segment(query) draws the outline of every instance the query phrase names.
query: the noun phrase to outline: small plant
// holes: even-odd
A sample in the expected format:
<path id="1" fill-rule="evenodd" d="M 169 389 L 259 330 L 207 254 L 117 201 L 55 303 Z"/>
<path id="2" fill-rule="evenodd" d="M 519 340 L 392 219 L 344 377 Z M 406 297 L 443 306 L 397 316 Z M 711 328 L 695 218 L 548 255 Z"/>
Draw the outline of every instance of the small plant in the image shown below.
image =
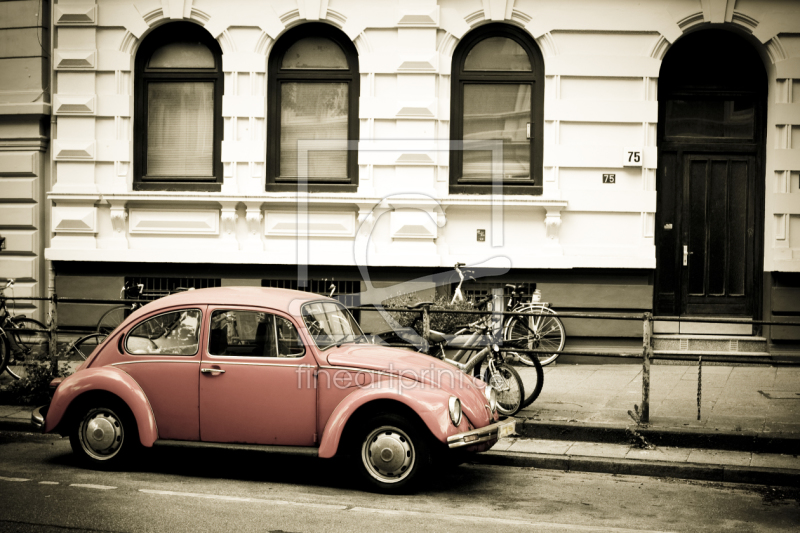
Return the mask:
<path id="1" fill-rule="evenodd" d="M 639 428 L 648 426 L 647 424 L 643 424 L 641 420 L 641 414 L 638 405 L 635 404 L 633 411 L 628 410 L 628 414 L 636 424 L 637 428 L 636 429 L 626 428 L 626 433 L 629 439 L 630 444 L 634 447 L 650 450 L 655 449 L 655 445 L 651 443 L 640 433 L 636 430 Z"/>
<path id="2" fill-rule="evenodd" d="M 18 405 L 40 405 L 48 402 L 50 398 L 49 385 L 52 380 L 58 377 L 65 377 L 71 373 L 66 363 L 54 371 L 49 363 L 42 364 L 34 362 L 25 363 L 26 375 L 17 380 L 10 382 L 2 393 L 3 401 Z"/>
<path id="3" fill-rule="evenodd" d="M 455 328 L 455 326 L 466 324 L 474 320 L 477 315 L 469 315 L 454 313 L 441 313 L 431 312 L 430 317 L 430 328 L 437 331 L 448 332 Z M 403 327 L 411 327 L 421 336 L 423 332 L 423 326 L 422 313 L 389 311 L 390 316 Z M 451 303 L 446 296 L 438 296 L 433 299 L 433 305 L 430 309 L 459 310 L 474 310 L 472 303 L 468 301 Z M 388 308 L 407 308 L 423 300 L 415 293 L 393 297 L 383 302 L 384 306 Z"/>

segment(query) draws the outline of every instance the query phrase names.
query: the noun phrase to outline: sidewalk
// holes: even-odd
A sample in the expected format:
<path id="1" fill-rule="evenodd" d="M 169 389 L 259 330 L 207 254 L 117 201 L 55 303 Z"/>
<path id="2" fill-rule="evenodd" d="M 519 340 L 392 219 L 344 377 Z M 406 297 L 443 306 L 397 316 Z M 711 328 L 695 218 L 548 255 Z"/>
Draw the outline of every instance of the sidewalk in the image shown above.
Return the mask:
<path id="1" fill-rule="evenodd" d="M 701 414 L 698 421 L 698 366 L 652 365 L 650 376 L 650 425 L 639 428 L 628 413 L 637 405 L 642 408 L 642 365 L 558 365 L 545 368 L 544 386 L 540 398 L 517 415 L 525 420 L 522 434 L 527 437 L 616 442 L 629 440 L 626 428 L 634 428 L 657 444 L 768 452 L 800 451 L 800 367 L 758 367 L 702 366 Z M 529 380 L 532 370 L 522 369 L 523 382 Z"/>
<path id="2" fill-rule="evenodd" d="M 800 367 L 741 367 L 703 366 L 701 417 L 697 420 L 697 366 L 652 365 L 651 370 L 651 424 L 639 427 L 627 413 L 636 405 L 642 406 L 641 365 L 622 365 L 558 365 L 545 368 L 544 387 L 538 400 L 518 414 L 518 437 L 501 441 L 490 451 L 476 456 L 473 462 L 550 469 L 779 485 L 800 486 Z M 0 430 L 30 431 L 30 407 L 0 406 Z M 532 370 L 520 369 L 524 381 L 530 379 Z"/>

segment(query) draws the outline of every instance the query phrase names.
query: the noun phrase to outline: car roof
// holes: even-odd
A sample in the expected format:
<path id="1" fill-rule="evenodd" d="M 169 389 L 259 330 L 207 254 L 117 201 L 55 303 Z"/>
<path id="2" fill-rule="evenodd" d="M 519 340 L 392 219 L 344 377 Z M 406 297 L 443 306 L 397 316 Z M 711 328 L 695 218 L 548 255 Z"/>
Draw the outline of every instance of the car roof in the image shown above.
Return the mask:
<path id="1" fill-rule="evenodd" d="M 155 309 L 186 305 L 238 305 L 266 307 L 286 312 L 295 315 L 299 314 L 299 308 L 304 302 L 324 300 L 337 301 L 330 298 L 307 292 L 287 289 L 254 287 L 250 286 L 228 286 L 184 291 L 163 297 L 146 305 L 148 312 Z"/>

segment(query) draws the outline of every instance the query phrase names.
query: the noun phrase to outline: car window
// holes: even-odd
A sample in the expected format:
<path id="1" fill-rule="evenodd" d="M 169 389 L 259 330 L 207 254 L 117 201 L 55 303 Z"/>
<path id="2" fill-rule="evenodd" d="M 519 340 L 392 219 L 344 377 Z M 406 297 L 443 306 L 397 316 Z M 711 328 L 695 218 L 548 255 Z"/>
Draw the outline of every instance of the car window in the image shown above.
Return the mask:
<path id="1" fill-rule="evenodd" d="M 128 352 L 134 354 L 155 354 L 188 356 L 197 354 L 201 317 L 201 310 L 191 309 L 165 313 L 148 319 L 133 328 L 127 336 L 125 342 L 125 347 Z"/>
<path id="2" fill-rule="evenodd" d="M 318 347 L 324 349 L 334 345 L 339 345 L 343 343 L 366 341 L 360 328 L 346 308 L 336 302 L 312 302 L 303 306 L 302 314 L 305 325 Z"/>
<path id="3" fill-rule="evenodd" d="M 208 350 L 209 354 L 219 356 L 287 357 L 301 357 L 305 352 L 296 330 L 291 322 L 281 317 L 261 312 L 238 310 L 215 310 L 211 317 Z"/>

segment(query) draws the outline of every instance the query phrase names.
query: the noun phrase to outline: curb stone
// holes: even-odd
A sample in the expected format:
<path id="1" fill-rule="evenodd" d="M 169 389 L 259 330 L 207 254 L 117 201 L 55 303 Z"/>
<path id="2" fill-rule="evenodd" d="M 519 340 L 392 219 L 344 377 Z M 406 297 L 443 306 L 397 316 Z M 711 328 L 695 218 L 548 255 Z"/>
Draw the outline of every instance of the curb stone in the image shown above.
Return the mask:
<path id="1" fill-rule="evenodd" d="M 800 447 L 800 436 L 790 436 L 762 432 L 746 431 L 737 432 L 700 430 L 687 428 L 670 428 L 636 427 L 630 426 L 649 441 L 659 446 L 698 448 L 784 454 L 794 454 Z M 526 438 L 612 443 L 630 443 L 630 434 L 627 427 L 613 426 L 598 424 L 543 421 L 527 419 L 517 426 L 517 434 Z"/>
<path id="2" fill-rule="evenodd" d="M 507 451 L 503 452 L 487 451 L 477 455 L 469 461 L 476 464 L 523 467 L 565 471 L 566 472 L 586 472 L 672 478 L 724 482 L 800 487 L 800 471 L 787 469 L 703 464 L 631 459 L 525 453 Z"/>

